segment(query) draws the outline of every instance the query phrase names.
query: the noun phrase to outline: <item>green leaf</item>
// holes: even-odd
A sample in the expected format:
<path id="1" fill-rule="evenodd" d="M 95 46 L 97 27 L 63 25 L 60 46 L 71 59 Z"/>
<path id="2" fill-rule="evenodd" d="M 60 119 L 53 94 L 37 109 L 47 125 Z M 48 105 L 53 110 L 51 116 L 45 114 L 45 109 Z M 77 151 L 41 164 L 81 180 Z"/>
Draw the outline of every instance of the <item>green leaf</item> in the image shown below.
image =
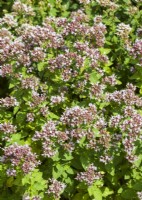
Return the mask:
<path id="1" fill-rule="evenodd" d="M 65 171 L 62 173 L 63 178 L 66 179 L 67 179 L 68 175 Z"/>
<path id="2" fill-rule="evenodd" d="M 55 8 L 51 8 L 50 13 L 49 11 L 49 16 L 56 16 L 56 13 L 59 11 Z"/>
<path id="3" fill-rule="evenodd" d="M 109 102 L 105 102 L 105 101 L 101 103 L 99 101 L 99 108 L 102 109 L 110 104 Z"/>
<path id="4" fill-rule="evenodd" d="M 126 64 L 126 65 L 130 62 L 130 58 L 125 58 L 124 64 Z"/>
<path id="5" fill-rule="evenodd" d="M 65 11 L 61 14 L 63 17 L 68 17 L 70 13 L 71 12 Z"/>
<path id="6" fill-rule="evenodd" d="M 74 168 L 78 170 L 82 170 L 82 165 L 80 161 L 80 157 L 79 156 L 75 156 L 73 160 L 72 158 L 71 164 Z"/>
<path id="7" fill-rule="evenodd" d="M 132 173 L 133 178 L 138 180 L 141 179 L 141 173 L 136 170 L 138 169 L 134 169 L 133 168 Z"/>
<path id="8" fill-rule="evenodd" d="M 139 93 L 142 94 L 142 88 L 141 86 Z"/>
<path id="9" fill-rule="evenodd" d="M 22 180 L 22 185 L 26 186 L 25 185 L 28 187 L 29 185 L 29 189 L 33 192 L 42 191 L 44 191 L 44 190 L 47 186 L 47 181 L 42 178 L 42 172 L 39 172 L 36 168 L 35 170 L 31 172 L 28 174 L 26 174 Z"/>
<path id="10" fill-rule="evenodd" d="M 12 187 L 13 185 L 14 179 L 15 178 L 12 177 L 8 178 L 6 183 L 7 187 Z"/>
<path id="11" fill-rule="evenodd" d="M 87 57 L 84 62 L 84 64 L 80 69 L 80 74 L 82 74 L 82 72 L 88 68 L 89 68 L 90 64 L 90 61 Z"/>
<path id="12" fill-rule="evenodd" d="M 62 5 L 62 10 L 64 11 L 69 9 L 70 7 L 70 2 L 66 1 L 66 3 Z"/>
<path id="13" fill-rule="evenodd" d="M 88 187 L 84 182 L 82 182 L 78 184 L 77 187 L 76 187 L 79 192 L 81 191 L 85 191 Z"/>
<path id="14" fill-rule="evenodd" d="M 59 119 L 59 117 L 55 114 L 51 112 L 50 112 L 48 116 L 51 118 L 49 119 Z"/>
<path id="15" fill-rule="evenodd" d="M 10 82 L 9 87 L 9 89 L 11 89 L 15 87 L 19 82 L 18 80 L 14 79 L 13 78 Z"/>
<path id="16" fill-rule="evenodd" d="M 113 63 L 111 61 L 107 61 L 109 62 L 105 63 L 105 67 L 111 66 Z"/>
<path id="17" fill-rule="evenodd" d="M 130 175 L 127 175 L 127 173 L 124 177 L 125 181 L 126 180 L 130 179 Z"/>
<path id="18" fill-rule="evenodd" d="M 103 68 L 106 73 L 111 74 L 112 74 L 112 71 L 110 67 L 108 66 L 111 66 L 113 63 L 109 61 L 106 63 L 105 64 Z"/>
<path id="19" fill-rule="evenodd" d="M 13 112 L 14 115 L 17 113 L 20 108 L 19 106 L 15 106 Z"/>
<path id="20" fill-rule="evenodd" d="M 109 164 L 105 165 L 105 168 L 110 175 L 114 176 L 115 174 L 115 169 L 113 164 L 111 163 L 107 163 Z"/>
<path id="21" fill-rule="evenodd" d="M 77 9 L 79 5 L 76 3 L 75 3 L 71 6 L 71 10 L 72 9 L 76 10 Z"/>
<path id="22" fill-rule="evenodd" d="M 98 129 L 96 128 L 94 128 L 92 129 L 95 137 L 100 137 L 100 133 Z"/>
<path id="23" fill-rule="evenodd" d="M 50 0 L 47 1 L 53 6 L 55 6 L 56 1 Z"/>
<path id="24" fill-rule="evenodd" d="M 103 184 L 103 180 L 99 179 L 101 180 L 96 180 L 94 184 L 93 185 L 98 187 L 102 187 L 104 183 Z M 104 174 L 104 172 L 102 171 L 99 172 L 102 174 Z"/>
<path id="25" fill-rule="evenodd" d="M 18 134 L 13 134 L 9 143 L 10 144 L 16 143 L 21 144 L 24 142 L 20 141 L 21 137 L 21 134 L 17 133 Z"/>
<path id="26" fill-rule="evenodd" d="M 14 181 L 14 185 L 20 187 L 18 186 L 22 186 L 22 175 L 20 174 L 17 175 L 19 176 L 15 177 Z"/>
<path id="27" fill-rule="evenodd" d="M 132 186 L 134 190 L 138 191 L 142 191 L 142 180 L 141 180 L 139 181 L 138 181 Z"/>
<path id="28" fill-rule="evenodd" d="M 90 186 L 88 189 L 89 196 L 94 198 L 96 200 L 102 200 L 102 193 L 100 189 L 93 185 L 94 186 Z"/>
<path id="29" fill-rule="evenodd" d="M 77 193 L 73 198 L 73 200 L 82 200 L 83 198 L 83 194 L 81 193 Z"/>
<path id="30" fill-rule="evenodd" d="M 26 113 L 24 112 L 18 112 L 16 116 L 16 121 L 18 124 L 22 124 L 20 123 L 26 122 Z"/>
<path id="31" fill-rule="evenodd" d="M 118 42 L 118 38 L 115 36 L 113 36 L 112 39 L 113 42 L 116 43 Z"/>
<path id="32" fill-rule="evenodd" d="M 135 162 L 134 160 L 134 164 L 137 168 L 141 165 L 142 161 L 142 157 L 141 154 Z"/>
<path id="33" fill-rule="evenodd" d="M 117 193 L 120 194 L 123 192 L 123 188 L 122 187 L 118 189 Z"/>
<path id="34" fill-rule="evenodd" d="M 39 191 L 44 191 L 44 190 L 47 186 L 45 185 L 47 185 L 45 180 L 43 180 L 35 182 L 32 186 L 32 190 Z"/>
<path id="35" fill-rule="evenodd" d="M 54 161 L 59 161 L 60 160 L 59 153 L 58 151 L 52 158 L 53 161 L 56 162 Z"/>
<path id="36" fill-rule="evenodd" d="M 131 199 L 133 198 L 131 197 L 135 198 L 133 197 L 137 197 L 137 196 L 136 192 L 132 189 L 128 189 L 124 191 L 121 193 L 122 198 L 130 200 Z"/>
<path id="37" fill-rule="evenodd" d="M 64 167 L 65 171 L 69 174 L 74 174 L 74 170 L 68 165 L 67 165 L 65 166 Z"/>
<path id="38" fill-rule="evenodd" d="M 117 85 L 121 85 L 123 83 L 119 80 L 115 81 L 117 82 Z"/>
<path id="39" fill-rule="evenodd" d="M 99 49 L 102 54 L 109 54 L 111 50 L 112 49 L 105 48 L 101 48 Z"/>
<path id="40" fill-rule="evenodd" d="M 103 195 L 101 196 L 106 197 L 114 193 L 115 192 L 107 187 L 106 186 L 103 192 Z"/>
<path id="41" fill-rule="evenodd" d="M 86 193 L 87 194 L 83 195 L 82 200 L 90 200 L 90 198 L 88 194 Z"/>
<path id="42" fill-rule="evenodd" d="M 29 174 L 31 173 L 27 174 L 23 177 L 22 181 L 22 185 L 30 184 L 30 180 L 31 174 Z"/>
<path id="43" fill-rule="evenodd" d="M 53 168 L 52 172 L 53 178 L 57 179 L 63 175 L 64 171 L 65 171 L 63 166 L 62 165 L 58 163 L 59 164 L 56 164 Z"/>
<path id="44" fill-rule="evenodd" d="M 87 152 L 83 152 L 80 157 L 80 160 L 83 168 L 86 170 L 86 169 L 90 163 L 90 159 Z"/>
<path id="45" fill-rule="evenodd" d="M 95 70 L 94 72 L 90 74 L 90 82 L 93 83 L 97 83 L 101 77 L 100 73 L 99 75 Z"/>
<path id="46" fill-rule="evenodd" d="M 68 177 L 63 181 L 69 186 L 73 185 L 73 180 L 70 178 Z"/>
<path id="47" fill-rule="evenodd" d="M 67 153 L 64 153 L 63 157 L 65 157 L 61 160 L 66 160 L 66 161 L 74 159 L 73 158 L 73 157 L 71 153 L 69 152 L 65 152 Z"/>
<path id="48" fill-rule="evenodd" d="M 84 146 L 84 143 L 86 139 L 86 136 L 84 136 L 80 139 L 79 144 L 79 146 L 82 147 Z"/>
<path id="49" fill-rule="evenodd" d="M 45 65 L 47 65 L 47 63 L 46 62 L 42 62 L 37 64 L 39 65 L 37 67 L 39 72 L 44 70 Z"/>

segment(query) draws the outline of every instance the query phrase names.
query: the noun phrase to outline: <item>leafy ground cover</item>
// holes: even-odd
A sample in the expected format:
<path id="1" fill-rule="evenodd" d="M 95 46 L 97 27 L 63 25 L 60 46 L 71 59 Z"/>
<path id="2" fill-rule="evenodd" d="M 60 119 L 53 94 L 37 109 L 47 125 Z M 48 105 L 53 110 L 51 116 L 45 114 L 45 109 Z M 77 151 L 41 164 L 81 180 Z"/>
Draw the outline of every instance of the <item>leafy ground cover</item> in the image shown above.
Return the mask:
<path id="1" fill-rule="evenodd" d="M 48 1 L 5 1 L 0 4 L 3 10 L 0 20 L 0 139 L 0 200 L 59 200 L 135 200 L 142 199 L 142 96 L 142 19 L 142 1 L 118 0 L 112 1 L 108 0 Z"/>

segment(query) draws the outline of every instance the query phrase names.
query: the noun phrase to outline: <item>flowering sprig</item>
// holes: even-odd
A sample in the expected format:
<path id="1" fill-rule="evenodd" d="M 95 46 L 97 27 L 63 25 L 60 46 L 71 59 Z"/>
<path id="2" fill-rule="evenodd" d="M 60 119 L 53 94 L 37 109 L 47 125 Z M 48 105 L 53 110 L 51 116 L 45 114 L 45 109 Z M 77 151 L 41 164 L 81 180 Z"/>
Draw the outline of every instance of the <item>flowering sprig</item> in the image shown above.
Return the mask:
<path id="1" fill-rule="evenodd" d="M 32 153 L 30 147 L 27 145 L 21 146 L 15 143 L 15 144 L 9 146 L 4 149 L 4 156 L 5 162 L 10 162 L 12 169 L 8 169 L 7 172 L 7 173 L 10 177 L 13 173 L 14 176 L 16 176 L 16 172 L 15 168 L 19 165 L 24 173 L 28 173 L 32 170 L 37 166 L 41 163 L 40 162 L 36 160 L 37 156 L 35 153 Z"/>
<path id="2" fill-rule="evenodd" d="M 60 196 L 64 189 L 65 189 L 66 185 L 63 183 L 54 179 L 51 179 L 50 182 L 52 184 L 49 185 L 48 192 L 47 192 L 49 196 L 52 195 L 55 199 L 59 199 Z"/>
<path id="3" fill-rule="evenodd" d="M 77 180 L 86 182 L 88 185 L 92 185 L 96 179 L 97 180 L 98 180 L 102 178 L 102 174 L 99 172 L 97 172 L 97 168 L 92 164 L 87 168 L 86 172 L 82 172 L 78 174 L 76 178 Z"/>

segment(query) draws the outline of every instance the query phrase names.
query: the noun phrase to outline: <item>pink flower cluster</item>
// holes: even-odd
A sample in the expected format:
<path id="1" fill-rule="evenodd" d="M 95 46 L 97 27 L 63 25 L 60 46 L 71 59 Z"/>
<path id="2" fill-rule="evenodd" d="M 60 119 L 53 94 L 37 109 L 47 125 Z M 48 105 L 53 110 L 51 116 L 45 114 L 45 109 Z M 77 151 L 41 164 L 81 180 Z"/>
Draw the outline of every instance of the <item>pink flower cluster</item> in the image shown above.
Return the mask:
<path id="1" fill-rule="evenodd" d="M 109 92 L 106 97 L 108 101 L 112 101 L 116 102 L 120 104 L 124 102 L 127 105 L 135 105 L 139 107 L 141 107 L 142 105 L 142 98 L 137 96 L 135 93 L 136 87 L 131 84 L 127 84 L 126 89 L 118 91 L 114 91 L 114 92 L 109 94 Z"/>
<path id="2" fill-rule="evenodd" d="M 141 67 L 142 63 L 142 57 L 141 59 L 142 55 L 142 39 L 137 39 L 130 50 L 131 55 L 133 55 L 135 59 L 139 59 L 139 64 Z"/>
<path id="3" fill-rule="evenodd" d="M 82 124 L 86 124 L 94 120 L 97 111 L 95 105 L 91 105 L 90 103 L 90 105 L 87 109 L 79 107 L 80 106 L 76 106 L 71 108 L 66 109 L 66 110 L 61 117 L 60 120 L 62 123 L 72 127 L 74 127 L 78 126 Z"/>
<path id="4" fill-rule="evenodd" d="M 19 104 L 16 99 L 15 97 L 7 97 L 5 98 L 1 98 L 0 101 L 0 106 L 3 107 L 9 108 L 10 107 L 18 106 Z"/>
<path id="5" fill-rule="evenodd" d="M 53 141 L 52 140 L 53 138 L 57 138 L 58 135 L 60 135 L 58 130 L 56 129 L 56 125 L 54 121 L 50 121 L 48 122 L 42 127 L 42 131 L 38 132 L 39 131 L 36 131 L 34 137 L 33 136 L 33 141 L 41 140 L 42 141 L 42 145 L 43 153 L 42 155 L 45 157 L 51 157 L 55 155 L 56 154 L 55 145 Z"/>
<path id="6" fill-rule="evenodd" d="M 15 126 L 8 122 L 3 122 L 5 123 L 1 123 L 0 126 L 0 132 L 1 130 L 4 134 L 3 140 L 9 140 L 10 138 L 10 136 L 9 138 L 10 134 L 16 133 L 16 128 L 17 130 L 16 126 Z"/>
<path id="7" fill-rule="evenodd" d="M 27 145 L 22 146 L 15 143 L 15 144 L 8 146 L 3 149 L 4 153 L 5 162 L 9 161 L 11 165 L 12 168 L 8 169 L 7 172 L 8 175 L 11 176 L 11 174 L 16 175 L 16 167 L 20 165 L 24 173 L 28 173 L 32 170 L 37 166 L 41 163 L 40 162 L 36 160 L 37 156 L 36 154 L 31 152 L 31 148 Z"/>
<path id="8" fill-rule="evenodd" d="M 59 198 L 61 193 L 62 193 L 66 186 L 65 184 L 55 179 L 50 179 L 50 183 L 52 184 L 49 185 L 48 192 L 47 192 L 49 196 L 51 195 L 52 196 L 56 199 L 58 199 Z"/>
<path id="9" fill-rule="evenodd" d="M 92 185 L 95 180 L 98 180 L 102 178 L 102 174 L 99 172 L 97 172 L 97 167 L 95 167 L 92 163 L 86 170 L 85 172 L 81 172 L 77 175 L 76 179 L 82 182 L 82 181 L 86 183 L 88 185 Z"/>

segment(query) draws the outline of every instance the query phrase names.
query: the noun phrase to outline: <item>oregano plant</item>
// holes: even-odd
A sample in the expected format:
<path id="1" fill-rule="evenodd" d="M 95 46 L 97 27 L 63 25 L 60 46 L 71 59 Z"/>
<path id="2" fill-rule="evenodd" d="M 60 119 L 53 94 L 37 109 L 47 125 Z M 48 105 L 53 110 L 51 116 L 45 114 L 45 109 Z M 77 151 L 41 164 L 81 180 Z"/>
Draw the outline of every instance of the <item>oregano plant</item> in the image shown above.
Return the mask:
<path id="1" fill-rule="evenodd" d="M 18 0 L 6 5 L 7 11 L 3 9 L 3 15 L 0 19 L 0 137 L 0 200 L 76 200 L 133 200 L 142 199 L 142 110 L 142 87 L 141 82 L 142 68 L 142 31 L 141 24 L 142 20 L 141 1 L 118 1 L 95 0 L 64 1 L 38 1 Z"/>

